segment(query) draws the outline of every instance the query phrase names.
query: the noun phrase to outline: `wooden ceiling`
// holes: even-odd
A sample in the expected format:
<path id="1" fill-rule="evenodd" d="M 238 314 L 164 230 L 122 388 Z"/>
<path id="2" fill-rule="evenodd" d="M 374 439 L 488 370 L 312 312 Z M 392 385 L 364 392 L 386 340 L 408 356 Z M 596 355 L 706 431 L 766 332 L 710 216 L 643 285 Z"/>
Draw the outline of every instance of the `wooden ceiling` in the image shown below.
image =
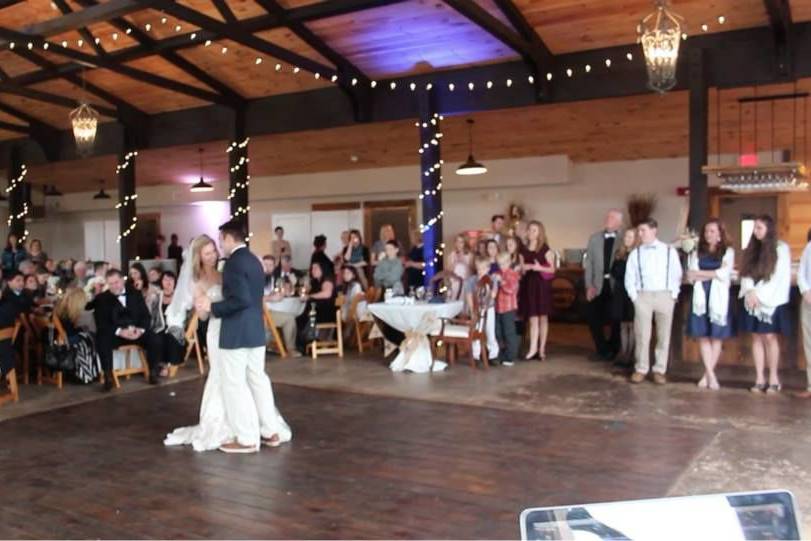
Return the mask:
<path id="1" fill-rule="evenodd" d="M 687 92 L 673 92 L 663 96 L 651 95 L 519 108 L 475 114 L 474 153 L 479 161 L 558 154 L 568 155 L 575 163 L 687 156 L 688 147 Z M 418 133 L 411 120 L 255 137 L 250 142 L 250 172 L 253 178 L 299 173 L 376 168 L 418 164 Z M 768 102 L 740 107 L 743 135 L 739 137 L 739 97 L 755 95 L 755 88 L 722 91 L 720 97 L 722 154 L 738 154 L 740 141 L 744 152 L 755 151 L 754 120 L 757 113 L 758 128 L 757 151 L 795 148 L 800 157 L 809 150 L 805 140 L 809 127 L 802 122 L 805 104 L 798 100 L 796 115 L 791 101 L 777 102 L 773 112 Z M 103 180 L 107 188 L 115 187 L 115 157 L 100 157 L 90 159 L 33 166 L 27 179 L 34 184 L 53 184 L 67 192 L 96 191 Z M 137 163 L 137 181 L 139 186 L 173 183 L 193 184 L 200 177 L 198 145 L 140 151 Z M 443 126 L 443 158 L 448 162 L 460 162 L 468 155 L 465 116 L 446 117 Z M 225 141 L 203 145 L 205 180 L 227 183 L 227 158 Z M 718 95 L 714 89 L 711 93 L 710 122 L 710 151 L 713 156 L 718 150 L 717 111 Z M 759 95 L 793 92 L 793 85 L 773 85 L 756 89 Z M 811 78 L 798 82 L 798 91 L 811 91 Z"/>

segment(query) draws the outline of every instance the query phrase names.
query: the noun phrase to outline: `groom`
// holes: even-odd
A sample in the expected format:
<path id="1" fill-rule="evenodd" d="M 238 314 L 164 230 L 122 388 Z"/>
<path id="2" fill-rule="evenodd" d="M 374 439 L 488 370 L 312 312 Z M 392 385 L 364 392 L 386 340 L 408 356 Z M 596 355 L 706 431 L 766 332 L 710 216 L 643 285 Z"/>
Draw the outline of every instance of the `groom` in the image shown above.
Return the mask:
<path id="1" fill-rule="evenodd" d="M 260 260 L 250 252 L 245 243 L 246 236 L 242 223 L 231 221 L 220 226 L 220 244 L 227 259 L 223 273 L 223 301 L 212 303 L 206 295 L 197 299 L 196 307 L 199 311 L 208 312 L 221 319 L 220 345 L 222 360 L 223 392 L 227 420 L 236 439 L 221 446 L 220 450 L 227 453 L 253 453 L 259 450 L 260 442 L 270 446 L 277 446 L 280 441 L 275 425 L 275 405 L 270 381 L 265 371 L 265 358 L 266 346 L 263 313 L 264 273 Z"/>

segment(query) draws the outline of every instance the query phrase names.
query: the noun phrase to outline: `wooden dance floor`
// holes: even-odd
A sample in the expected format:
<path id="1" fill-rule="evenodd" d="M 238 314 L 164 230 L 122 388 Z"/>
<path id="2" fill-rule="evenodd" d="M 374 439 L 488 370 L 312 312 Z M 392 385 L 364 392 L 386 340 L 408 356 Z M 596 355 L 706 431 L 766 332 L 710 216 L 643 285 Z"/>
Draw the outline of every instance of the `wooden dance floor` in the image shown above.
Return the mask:
<path id="1" fill-rule="evenodd" d="M 563 417 L 276 385 L 277 399 L 295 434 L 292 444 L 246 456 L 194 452 L 188 448 L 164 448 L 161 438 L 172 427 L 194 423 L 202 381 L 193 381 L 93 402 L 1 423 L 0 455 L 0 538 L 517 538 L 519 513 L 524 507 L 662 496 L 715 433 L 709 430 Z"/>

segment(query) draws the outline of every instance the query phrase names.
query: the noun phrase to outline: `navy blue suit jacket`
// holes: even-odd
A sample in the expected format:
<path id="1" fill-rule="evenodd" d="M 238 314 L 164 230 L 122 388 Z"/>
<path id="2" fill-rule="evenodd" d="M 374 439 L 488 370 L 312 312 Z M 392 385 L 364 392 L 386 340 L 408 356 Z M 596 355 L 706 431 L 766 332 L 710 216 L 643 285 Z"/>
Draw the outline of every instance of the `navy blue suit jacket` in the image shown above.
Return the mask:
<path id="1" fill-rule="evenodd" d="M 220 349 L 236 349 L 262 347 L 266 345 L 265 336 L 263 299 L 265 278 L 261 262 L 245 247 L 234 251 L 226 261 L 223 273 L 223 301 L 212 304 L 212 314 L 222 320 L 220 334 Z"/>

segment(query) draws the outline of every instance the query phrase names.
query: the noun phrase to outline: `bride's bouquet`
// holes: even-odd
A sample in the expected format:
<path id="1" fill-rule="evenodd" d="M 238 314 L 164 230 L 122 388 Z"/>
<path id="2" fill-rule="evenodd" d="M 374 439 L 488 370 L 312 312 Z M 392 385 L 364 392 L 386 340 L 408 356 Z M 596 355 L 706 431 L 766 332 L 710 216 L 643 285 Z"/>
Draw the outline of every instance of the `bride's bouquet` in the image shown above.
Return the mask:
<path id="1" fill-rule="evenodd" d="M 698 248 L 699 240 L 698 234 L 693 230 L 689 228 L 685 228 L 673 245 L 684 253 L 689 255 Z"/>

